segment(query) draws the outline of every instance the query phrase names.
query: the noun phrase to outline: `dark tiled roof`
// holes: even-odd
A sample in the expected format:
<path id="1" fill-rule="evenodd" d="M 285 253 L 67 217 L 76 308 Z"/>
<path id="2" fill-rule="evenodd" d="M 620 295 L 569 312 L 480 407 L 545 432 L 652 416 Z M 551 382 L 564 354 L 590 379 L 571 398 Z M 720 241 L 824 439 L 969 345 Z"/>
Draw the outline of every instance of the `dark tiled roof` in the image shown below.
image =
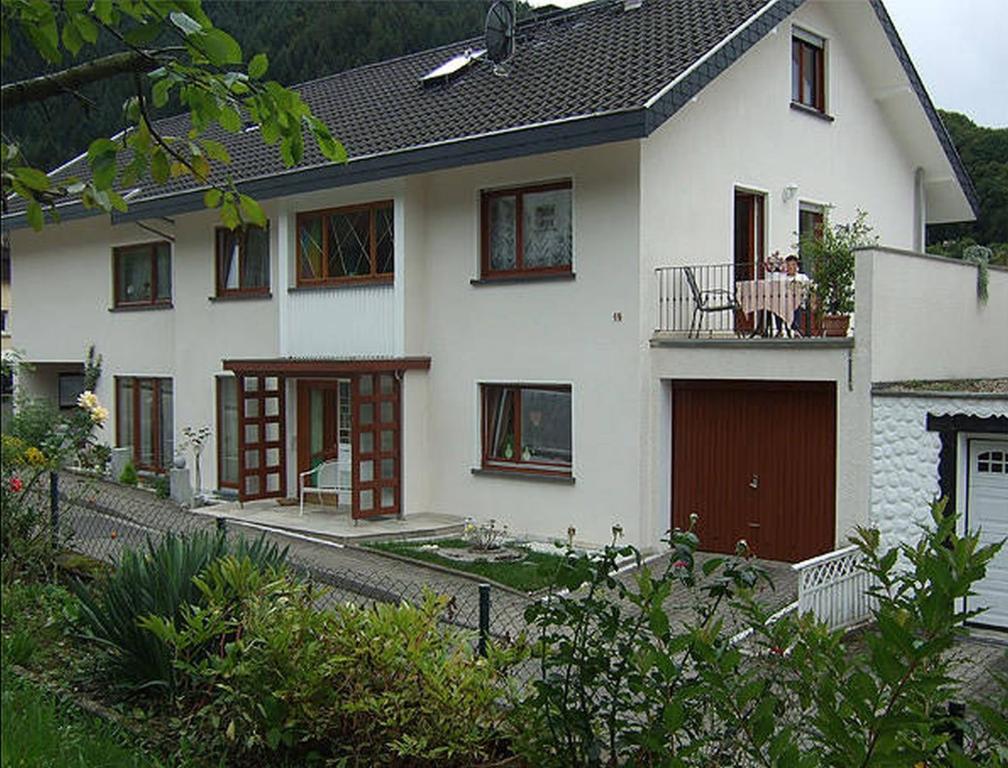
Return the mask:
<path id="1" fill-rule="evenodd" d="M 483 46 L 480 37 L 327 76 L 295 87 L 314 111 L 344 144 L 352 161 L 467 138 L 566 120 L 624 112 L 642 108 L 646 102 L 765 5 L 767 0 L 647 0 L 637 9 L 625 10 L 621 0 L 600 0 L 518 25 L 515 55 L 507 65 L 507 77 L 496 75 L 489 61 L 480 61 L 445 85 L 423 86 L 419 78 L 457 54 Z M 256 132 L 228 134 L 218 130 L 206 134 L 225 142 L 233 160 L 226 170 L 238 180 L 259 178 L 292 171 L 284 167 L 277 149 L 264 144 Z M 148 181 L 131 203 L 153 196 L 163 196 L 195 188 L 189 177 L 175 179 L 160 188 Z M 159 127 L 167 134 L 185 133 L 189 118 L 184 115 L 159 121 Z M 323 165 L 325 161 L 309 137 L 300 169 Z M 58 177 L 87 175 L 86 161 L 78 160 L 59 172 Z"/>
<path id="2" fill-rule="evenodd" d="M 337 166 L 326 162 L 308 137 L 302 163 L 294 169 L 284 168 L 277 149 L 263 144 L 257 132 L 228 134 L 216 129 L 206 134 L 227 144 L 233 162 L 217 173 L 231 174 L 245 191 L 261 198 L 504 158 L 646 136 L 804 1 L 794 0 L 645 0 L 639 8 L 625 9 L 622 0 L 597 0 L 571 10 L 524 22 L 518 26 L 515 55 L 507 65 L 507 76 L 499 76 L 488 61 L 480 61 L 446 84 L 423 87 L 421 77 L 454 56 L 482 46 L 481 37 L 327 76 L 296 87 L 315 113 L 346 146 L 351 162 Z M 148 181 L 130 200 L 130 212 L 118 218 L 138 218 L 202 208 L 201 196 L 191 178 L 181 177 L 159 187 Z M 166 134 L 183 135 L 189 125 L 185 114 L 158 122 Z M 86 177 L 89 168 L 79 159 L 56 175 Z M 64 218 L 87 214 L 78 205 L 67 207 Z M 961 167 L 950 143 L 946 148 L 957 170 Z M 881 10 L 881 22 L 892 26 Z M 967 192 L 973 190 L 963 172 Z"/>

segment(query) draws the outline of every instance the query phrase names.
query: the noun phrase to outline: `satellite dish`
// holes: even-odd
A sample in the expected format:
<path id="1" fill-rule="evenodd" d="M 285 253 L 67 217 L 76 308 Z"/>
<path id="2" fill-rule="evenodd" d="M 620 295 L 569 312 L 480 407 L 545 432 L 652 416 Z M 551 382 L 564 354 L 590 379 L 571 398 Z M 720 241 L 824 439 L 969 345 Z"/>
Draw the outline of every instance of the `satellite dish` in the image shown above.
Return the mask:
<path id="1" fill-rule="evenodd" d="M 496 0 L 490 8 L 487 15 L 485 29 L 485 41 L 488 58 L 495 64 L 501 64 L 510 59 L 514 51 L 515 36 L 514 32 L 515 14 L 511 0 Z"/>

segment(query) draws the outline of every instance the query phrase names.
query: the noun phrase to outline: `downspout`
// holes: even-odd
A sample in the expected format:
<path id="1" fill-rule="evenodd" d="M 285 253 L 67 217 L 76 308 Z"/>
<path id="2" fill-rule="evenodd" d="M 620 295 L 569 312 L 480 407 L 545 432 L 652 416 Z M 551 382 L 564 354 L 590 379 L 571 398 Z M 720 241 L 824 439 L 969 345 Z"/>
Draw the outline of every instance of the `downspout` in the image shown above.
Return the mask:
<path id="1" fill-rule="evenodd" d="M 925 173 L 923 168 L 917 167 L 914 173 L 914 219 L 913 246 L 912 250 L 918 253 L 924 253 L 926 245 L 926 201 L 924 187 L 924 179 Z"/>

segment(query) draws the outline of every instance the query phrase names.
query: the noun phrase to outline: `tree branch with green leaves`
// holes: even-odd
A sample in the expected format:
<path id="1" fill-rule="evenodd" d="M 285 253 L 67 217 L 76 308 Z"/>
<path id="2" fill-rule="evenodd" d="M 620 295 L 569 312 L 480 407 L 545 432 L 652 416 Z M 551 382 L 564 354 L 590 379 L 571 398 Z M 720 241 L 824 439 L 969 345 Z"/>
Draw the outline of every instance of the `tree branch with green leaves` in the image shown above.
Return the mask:
<path id="1" fill-rule="evenodd" d="M 296 91 L 264 78 L 269 66 L 267 54 L 259 53 L 246 60 L 240 44 L 228 33 L 215 27 L 197 0 L 2 0 L 2 58 L 12 55 L 12 33 L 22 34 L 48 66 L 62 67 L 69 58 L 72 63 L 60 70 L 2 85 L 2 108 L 43 102 L 65 93 L 80 96 L 80 87 L 116 76 L 131 75 L 135 91 L 123 105 L 124 130 L 114 138 L 99 137 L 90 143 L 85 157 L 91 176 L 57 179 L 26 159 L 16 143 L 4 138 L 0 150 L 2 158 L 3 209 L 6 214 L 17 197 L 24 201 L 28 224 L 41 230 L 47 208 L 52 221 L 58 220 L 57 203 L 77 200 L 86 207 L 110 212 L 127 210 L 126 192 L 149 179 L 161 186 L 173 178 L 189 176 L 203 189 L 206 207 L 219 210 L 222 223 L 231 228 L 248 225 L 266 226 L 261 205 L 241 191 L 227 168 L 231 159 L 223 144 L 204 135 L 215 126 L 233 134 L 255 125 L 264 143 L 276 147 L 286 168 L 297 165 L 303 158 L 307 131 L 324 157 L 331 162 L 345 162 L 347 152 Z M 151 116 L 151 109 L 166 108 L 173 99 L 189 116 L 187 131 L 176 136 Z M 101 39 L 113 41 L 123 51 L 89 58 Z M 171 37 L 171 45 L 158 44 Z"/>

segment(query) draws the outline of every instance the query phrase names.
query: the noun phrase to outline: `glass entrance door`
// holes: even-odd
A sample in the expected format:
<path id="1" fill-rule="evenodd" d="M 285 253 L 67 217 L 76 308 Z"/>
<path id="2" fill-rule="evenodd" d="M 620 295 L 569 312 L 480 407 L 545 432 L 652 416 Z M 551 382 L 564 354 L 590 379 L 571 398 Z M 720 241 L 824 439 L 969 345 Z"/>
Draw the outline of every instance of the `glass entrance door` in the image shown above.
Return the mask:
<path id="1" fill-rule="evenodd" d="M 314 381 L 300 381 L 298 388 L 298 472 L 305 472 L 326 461 L 349 461 L 351 433 L 350 380 L 333 379 Z"/>

